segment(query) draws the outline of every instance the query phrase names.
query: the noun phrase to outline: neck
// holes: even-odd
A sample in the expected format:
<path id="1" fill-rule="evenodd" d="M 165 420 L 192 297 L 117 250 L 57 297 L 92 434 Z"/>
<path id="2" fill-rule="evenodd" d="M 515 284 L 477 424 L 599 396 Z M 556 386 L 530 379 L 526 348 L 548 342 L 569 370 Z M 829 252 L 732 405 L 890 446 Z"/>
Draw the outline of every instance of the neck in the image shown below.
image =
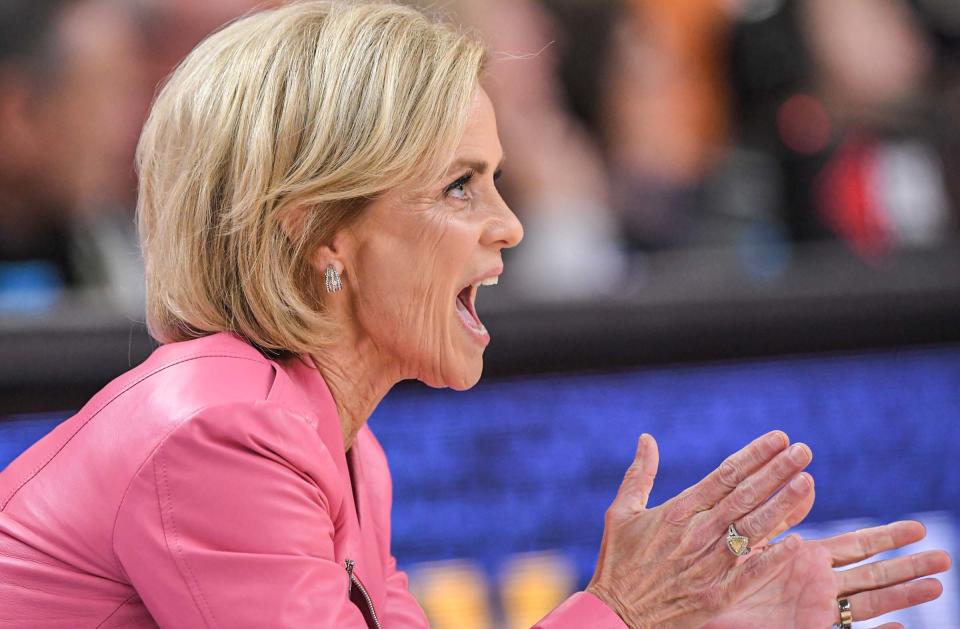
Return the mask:
<path id="1" fill-rule="evenodd" d="M 391 361 L 377 350 L 374 344 L 358 339 L 340 341 L 335 345 L 313 353 L 314 360 L 332 395 L 339 415 L 345 451 L 349 450 L 356 436 L 380 402 L 394 385 L 404 378 L 391 365 Z"/>

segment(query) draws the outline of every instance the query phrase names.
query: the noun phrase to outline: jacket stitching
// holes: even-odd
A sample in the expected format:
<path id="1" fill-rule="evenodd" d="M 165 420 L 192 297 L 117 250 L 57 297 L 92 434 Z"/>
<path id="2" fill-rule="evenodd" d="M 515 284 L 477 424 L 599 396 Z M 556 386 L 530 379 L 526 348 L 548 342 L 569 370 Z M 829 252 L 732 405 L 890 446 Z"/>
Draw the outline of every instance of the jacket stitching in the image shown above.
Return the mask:
<path id="1" fill-rule="evenodd" d="M 117 612 L 134 599 L 139 595 L 135 592 L 123 601 L 109 614 L 96 626 L 96 629 L 99 629 L 104 626 L 107 621 L 114 616 Z"/>
<path id="2" fill-rule="evenodd" d="M 133 387 L 152 376 L 170 367 L 199 358 L 235 358 L 263 364 L 270 364 L 268 360 L 230 354 L 200 354 L 186 357 L 160 367 L 136 379 L 114 395 L 99 408 L 75 431 L 61 444 L 57 448 L 54 453 L 25 476 L 17 486 L 4 500 L 0 507 L 1 513 L 17 493 L 58 455 L 67 444 L 93 419 L 108 406 Z"/>
<path id="3" fill-rule="evenodd" d="M 129 582 L 129 577 L 123 567 L 122 562 L 116 554 L 116 539 L 119 517 L 127 497 L 136 479 L 140 474 L 144 466 L 152 461 L 154 465 L 155 486 L 157 490 L 158 510 L 160 514 L 160 524 L 166 542 L 167 538 L 166 528 L 163 516 L 164 511 L 160 496 L 160 483 L 157 478 L 156 467 L 159 457 L 158 452 L 178 429 L 182 427 L 190 418 L 206 410 L 217 407 L 217 405 L 208 405 L 199 407 L 183 415 L 176 423 L 163 437 L 151 451 L 131 477 L 121 499 L 115 516 L 111 538 L 111 545 L 115 559 Z M 285 412 L 294 418 L 303 422 L 310 428 L 316 430 L 315 422 L 300 413 L 281 406 Z M 197 589 L 211 616 L 215 619 L 213 612 L 203 595 L 198 582 L 184 559 L 183 564 L 196 584 Z M 330 513 L 329 498 L 322 492 L 318 492 L 318 497 L 322 498 L 326 504 L 326 510 Z M 192 589 L 185 576 L 181 574 L 193 597 Z M 167 547 L 171 554 L 175 554 L 167 542 Z M 164 482 L 166 479 L 166 469 L 163 465 Z M 172 520 L 172 506 L 170 512 L 171 524 L 175 524 Z M 199 602 L 194 598 L 195 603 L 200 610 Z"/>
<path id="4" fill-rule="evenodd" d="M 125 501 L 134 482 L 137 478 L 145 465 L 150 462 L 154 455 L 166 442 L 173 433 L 192 417 L 211 407 L 205 405 L 192 410 L 186 413 L 176 420 L 175 424 L 167 431 L 140 464 L 131 476 L 118 504 L 111 533 L 111 549 L 113 552 L 115 561 L 119 566 L 125 577 L 128 581 L 130 580 L 116 551 L 116 539 L 119 517 L 124 505 Z"/>
<path id="5" fill-rule="evenodd" d="M 130 489 L 143 468 L 181 425 L 195 415 L 214 406 L 210 405 L 202 405 L 182 415 L 164 435 L 145 457 L 131 476 L 118 504 L 111 533 L 111 546 L 116 561 L 127 580 L 129 579 L 119 558 L 116 554 L 116 537 L 119 517 Z M 276 374 L 279 368 L 272 362 L 268 362 Z M 234 356 L 217 356 L 221 357 L 234 357 L 259 362 L 253 359 Z M 275 377 L 274 384 L 277 382 Z"/>
<path id="6" fill-rule="evenodd" d="M 212 609 L 204 596 L 199 584 L 189 565 L 183 556 L 182 547 L 176 529 L 176 525 L 173 513 L 172 504 L 170 504 L 170 508 L 166 510 L 169 516 L 170 527 L 174 543 L 176 547 L 176 554 L 171 548 L 167 540 L 167 546 L 172 554 L 179 555 L 180 561 L 176 562 L 182 566 L 181 575 L 199 611 L 203 614 L 204 607 L 216 627 L 216 619 Z M 154 459 L 154 470 L 156 479 L 157 466 L 160 465 L 161 479 L 169 502 L 169 485 L 167 480 L 166 467 L 159 457 Z M 164 522 L 164 510 L 163 499 L 160 494 L 160 480 L 158 479 L 156 484 L 157 488 L 158 503 L 161 511 L 161 524 L 163 528 L 165 541 L 168 539 Z M 196 595 L 200 596 L 200 601 L 197 600 Z M 182 570 L 186 571 L 187 575 L 183 574 Z M 194 587 L 191 587 L 190 581 L 192 581 Z M 205 624 L 210 625 L 204 618 Z M 203 606 L 199 605 L 202 600 Z"/>

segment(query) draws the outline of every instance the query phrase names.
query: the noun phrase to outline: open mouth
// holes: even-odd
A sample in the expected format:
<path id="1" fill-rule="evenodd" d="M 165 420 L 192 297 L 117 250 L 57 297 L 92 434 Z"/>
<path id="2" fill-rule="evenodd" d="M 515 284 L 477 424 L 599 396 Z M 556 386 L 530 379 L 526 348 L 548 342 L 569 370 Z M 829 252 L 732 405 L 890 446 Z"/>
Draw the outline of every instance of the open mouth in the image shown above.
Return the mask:
<path id="1" fill-rule="evenodd" d="M 461 318 L 468 327 L 479 332 L 485 329 L 476 312 L 475 305 L 477 290 L 476 285 L 468 285 L 461 290 L 456 299 L 457 311 Z"/>
<path id="2" fill-rule="evenodd" d="M 489 340 L 489 335 L 485 327 L 481 321 L 476 311 L 476 299 L 479 286 L 493 285 L 497 283 L 497 277 L 490 277 L 475 283 L 469 284 L 462 289 L 457 295 L 456 300 L 456 307 L 457 313 L 467 329 L 479 337 Z"/>

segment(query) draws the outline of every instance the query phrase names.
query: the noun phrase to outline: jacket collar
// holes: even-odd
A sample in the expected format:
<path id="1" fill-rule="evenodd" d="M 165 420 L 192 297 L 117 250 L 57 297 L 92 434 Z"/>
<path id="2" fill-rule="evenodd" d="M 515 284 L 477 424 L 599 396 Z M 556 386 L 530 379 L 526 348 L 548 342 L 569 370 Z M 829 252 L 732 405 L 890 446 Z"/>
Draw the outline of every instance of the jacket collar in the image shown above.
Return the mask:
<path id="1" fill-rule="evenodd" d="M 332 456 L 342 477 L 349 482 L 341 422 L 334 399 L 322 375 L 313 364 L 304 359 L 293 357 L 282 362 L 282 369 L 290 379 L 293 386 L 303 395 L 312 415 L 317 418 L 317 431 L 327 449 Z"/>

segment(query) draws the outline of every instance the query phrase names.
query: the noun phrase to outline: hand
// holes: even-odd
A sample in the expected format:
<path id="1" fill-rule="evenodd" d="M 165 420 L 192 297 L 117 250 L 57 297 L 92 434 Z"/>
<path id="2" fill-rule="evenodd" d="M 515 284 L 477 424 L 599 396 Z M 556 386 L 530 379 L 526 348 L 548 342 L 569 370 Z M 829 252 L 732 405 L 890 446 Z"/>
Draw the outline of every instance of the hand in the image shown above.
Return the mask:
<path id="1" fill-rule="evenodd" d="M 924 538 L 926 529 L 918 522 L 908 521 L 853 532 L 820 541 L 809 541 L 763 585 L 732 605 L 730 609 L 705 625 L 703 629 L 745 629 L 766 627 L 826 629 L 839 621 L 838 598 L 848 598 L 855 621 L 867 620 L 889 612 L 917 605 L 936 599 L 943 592 L 939 580 L 922 578 L 947 570 L 951 563 L 948 555 L 941 551 L 930 551 L 867 564 L 845 571 L 835 571 L 834 567 L 842 567 L 868 559 L 882 552 L 900 548 Z M 903 629 L 899 623 L 887 623 L 878 629 Z M 769 546 L 756 552 L 769 552 Z"/>
<path id="2" fill-rule="evenodd" d="M 794 514 L 803 512 L 813 490 L 812 478 L 802 471 L 810 462 L 813 454 L 801 443 L 788 448 L 789 440 L 784 433 L 777 431 L 760 438 L 732 456 L 706 478 L 674 498 L 651 510 L 646 507 L 659 463 L 657 445 L 650 435 L 641 436 L 635 459 L 626 474 L 617 496 L 606 515 L 606 524 L 596 572 L 586 589 L 612 607 L 630 627 L 698 627 L 777 576 L 801 548 L 800 539 L 794 536 L 740 562 L 726 549 L 726 532 L 730 523 L 751 540 L 765 540 Z"/>

